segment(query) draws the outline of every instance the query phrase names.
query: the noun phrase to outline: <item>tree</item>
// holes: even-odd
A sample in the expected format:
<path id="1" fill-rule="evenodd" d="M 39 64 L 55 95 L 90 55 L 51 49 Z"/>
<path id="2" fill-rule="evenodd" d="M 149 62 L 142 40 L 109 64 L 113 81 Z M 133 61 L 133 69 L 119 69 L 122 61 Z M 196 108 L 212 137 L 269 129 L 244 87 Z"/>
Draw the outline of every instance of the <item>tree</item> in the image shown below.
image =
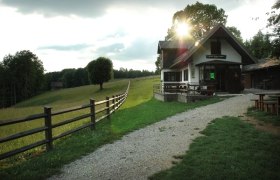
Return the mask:
<path id="1" fill-rule="evenodd" d="M 62 75 L 62 80 L 64 87 L 68 88 L 75 87 L 74 80 L 75 82 L 75 71 L 77 70 L 73 69 L 64 69 L 61 71 Z"/>
<path id="2" fill-rule="evenodd" d="M 168 30 L 168 35 L 166 36 L 166 40 L 175 36 L 175 27 L 176 23 L 181 22 L 187 22 L 192 26 L 191 33 L 192 37 L 195 39 L 200 39 L 205 33 L 218 24 L 223 24 L 225 25 L 227 21 L 227 15 L 225 15 L 225 11 L 223 9 L 219 9 L 214 5 L 207 4 L 203 4 L 199 2 L 194 3 L 196 4 L 189 5 L 183 10 L 176 12 L 173 17 L 173 23 L 172 27 Z"/>
<path id="3" fill-rule="evenodd" d="M 236 38 L 239 42 L 243 43 L 243 40 L 241 36 L 241 33 L 236 27 L 232 26 L 231 27 L 227 27 L 227 28 Z"/>
<path id="4" fill-rule="evenodd" d="M 7 78 L 6 80 L 9 87 L 8 91 L 11 97 L 13 97 L 13 104 L 36 95 L 41 88 L 43 82 L 43 78 L 44 68 L 42 63 L 35 54 L 27 50 L 16 52 L 16 55 L 8 55 L 4 57 L 2 65 L 5 70 L 5 75 Z"/>
<path id="5" fill-rule="evenodd" d="M 280 15 L 279 11 L 280 7 L 280 0 L 276 0 L 278 1 L 272 7 L 272 12 L 270 13 L 270 17 L 268 19 L 268 27 L 272 28 L 273 32 L 272 37 L 273 37 L 272 44 L 272 56 L 280 57 Z"/>
<path id="6" fill-rule="evenodd" d="M 251 52 L 255 57 L 259 59 L 266 58 L 271 56 L 271 43 L 268 34 L 264 34 L 260 31 L 254 36 L 253 36 L 252 40 L 248 41 L 247 40 L 244 44 L 247 48 L 247 49 L 251 51 Z"/>
<path id="7" fill-rule="evenodd" d="M 113 66 L 111 60 L 107 58 L 103 57 L 99 57 L 98 59 L 92 61 L 87 65 L 87 69 L 90 81 L 93 84 L 99 84 L 100 86 L 100 90 L 104 89 L 103 88 L 103 84 L 104 82 L 108 82 L 112 77 Z"/>
<path id="8" fill-rule="evenodd" d="M 75 87 L 78 86 L 88 85 L 89 84 L 89 80 L 88 75 L 86 68 L 79 68 L 77 69 L 76 70 L 74 76 L 74 83 Z"/>
<path id="9" fill-rule="evenodd" d="M 160 56 L 158 56 L 156 62 L 155 61 L 156 69 L 155 74 L 160 74 L 161 67 L 159 66 L 161 66 L 160 63 L 161 65 L 160 58 L 161 60 Z"/>

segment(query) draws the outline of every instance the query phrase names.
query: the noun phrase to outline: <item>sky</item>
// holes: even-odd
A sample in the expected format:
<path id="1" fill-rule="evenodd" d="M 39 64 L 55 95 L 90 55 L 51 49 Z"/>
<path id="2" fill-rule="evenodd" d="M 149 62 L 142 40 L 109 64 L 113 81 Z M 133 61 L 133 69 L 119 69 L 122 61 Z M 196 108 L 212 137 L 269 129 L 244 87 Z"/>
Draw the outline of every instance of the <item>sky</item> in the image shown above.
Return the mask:
<path id="1" fill-rule="evenodd" d="M 18 51 L 25 50 L 29 50 L 38 56 L 43 63 L 46 72 L 59 71 L 66 68 L 77 68 L 84 67 L 91 61 L 101 56 L 110 58 L 113 63 L 114 69 L 125 68 L 129 69 L 154 71 L 157 54 L 157 46 L 159 40 L 163 40 L 167 34 L 167 30 L 171 27 L 173 14 L 178 11 L 183 9 L 189 4 L 194 4 L 197 0 L 23 0 L 0 0 L 0 20 L 1 24 L 0 33 L 0 62 L 8 54 L 14 54 Z M 250 39 L 260 30 L 266 33 L 267 17 L 266 13 L 270 12 L 275 0 L 202 0 L 198 1 L 205 4 L 214 4 L 219 8 L 224 9 L 228 17 L 226 26 L 234 26 L 241 31 L 241 36 L 245 39 Z"/>

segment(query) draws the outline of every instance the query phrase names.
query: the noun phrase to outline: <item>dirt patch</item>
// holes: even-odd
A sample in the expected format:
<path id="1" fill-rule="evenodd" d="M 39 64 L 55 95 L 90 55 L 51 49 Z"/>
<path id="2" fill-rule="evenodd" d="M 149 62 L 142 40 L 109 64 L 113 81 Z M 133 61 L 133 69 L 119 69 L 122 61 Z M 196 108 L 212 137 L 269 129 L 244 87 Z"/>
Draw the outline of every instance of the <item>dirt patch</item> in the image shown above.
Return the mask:
<path id="1" fill-rule="evenodd" d="M 241 119 L 249 123 L 250 124 L 254 125 L 256 129 L 267 132 L 271 133 L 275 135 L 280 136 L 280 126 L 276 126 L 271 123 L 261 122 L 263 121 L 258 120 L 253 117 L 248 116 L 244 116 L 242 117 L 241 118 Z"/>

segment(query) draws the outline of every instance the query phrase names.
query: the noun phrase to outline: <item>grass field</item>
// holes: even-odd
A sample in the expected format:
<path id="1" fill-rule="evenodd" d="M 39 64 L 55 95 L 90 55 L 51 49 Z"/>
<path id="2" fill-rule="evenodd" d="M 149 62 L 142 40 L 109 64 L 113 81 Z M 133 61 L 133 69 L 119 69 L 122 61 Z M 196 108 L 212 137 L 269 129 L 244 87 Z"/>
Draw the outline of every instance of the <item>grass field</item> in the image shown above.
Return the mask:
<path id="1" fill-rule="evenodd" d="M 238 118 L 234 117 L 224 117 L 215 120 L 202 132 L 203 136 L 194 140 L 186 154 L 186 155 L 179 157 L 182 161 L 171 169 L 161 172 L 152 176 L 150 179 L 154 180 L 185 179 L 210 179 L 208 180 L 217 179 L 280 179 L 280 140 L 279 136 L 274 136 L 268 133 L 259 131 L 252 126 Z"/>
<path id="2" fill-rule="evenodd" d="M 104 120 L 97 123 L 96 131 L 93 131 L 86 129 L 77 133 L 57 141 L 56 142 L 53 150 L 47 153 L 42 153 L 38 152 L 38 156 L 34 157 L 35 153 L 32 154 L 32 159 L 25 155 L 26 160 L 20 159 L 20 161 L 15 157 L 1 163 L 0 177 L 7 179 L 36 179 L 45 178 L 59 171 L 62 166 L 82 156 L 94 151 L 94 150 L 102 145 L 112 142 L 120 138 L 125 134 L 166 118 L 177 113 L 222 100 L 218 98 L 213 98 L 205 101 L 201 101 L 194 103 L 187 104 L 175 102 L 167 103 L 158 101 L 152 98 L 152 85 L 159 82 L 159 78 L 157 77 L 148 78 L 136 79 L 131 80 L 131 88 L 127 100 L 120 110 L 113 114 L 110 120 Z M 128 81 L 123 79 L 123 89 L 125 89 Z"/>
<path id="3" fill-rule="evenodd" d="M 21 117 L 25 117 L 34 114 L 43 113 L 43 106 L 51 106 L 53 111 L 61 110 L 67 108 L 84 104 L 89 104 L 89 99 L 93 98 L 97 100 L 104 100 L 106 96 L 110 96 L 124 92 L 128 84 L 128 80 L 121 80 L 105 83 L 103 91 L 100 91 L 98 86 L 94 86 L 92 85 L 49 92 L 40 95 L 20 103 L 13 107 L 5 109 L 0 109 L 0 120 L 7 119 L 12 119 Z M 0 128 L 0 137 L 2 137 L 23 131 L 38 127 L 42 127 L 44 124 L 44 119 L 39 119 L 33 121 L 1 127 Z M 44 132 L 35 134 L 8 142 L 4 143 L 0 150 L 0 154 L 23 146 L 44 139 Z M 89 113 L 89 108 L 82 110 L 60 115 L 53 118 L 53 124 L 70 118 Z M 54 129 L 53 134 L 58 135 L 61 133 L 81 125 L 86 122 L 89 122 L 89 118 L 79 121 Z M 34 150 L 37 151 L 43 147 L 39 147 Z"/>

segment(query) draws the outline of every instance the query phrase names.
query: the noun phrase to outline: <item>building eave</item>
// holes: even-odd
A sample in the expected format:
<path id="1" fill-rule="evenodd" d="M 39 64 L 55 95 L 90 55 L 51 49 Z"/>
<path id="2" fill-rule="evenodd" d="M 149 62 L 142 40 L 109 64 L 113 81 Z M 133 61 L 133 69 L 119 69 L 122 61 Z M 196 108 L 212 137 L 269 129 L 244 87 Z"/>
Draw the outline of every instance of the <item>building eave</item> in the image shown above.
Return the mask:
<path id="1" fill-rule="evenodd" d="M 194 53 L 198 51 L 206 42 L 208 40 L 217 32 L 220 28 L 226 32 L 226 34 L 229 38 L 229 43 L 237 49 L 242 56 L 246 56 L 248 58 L 252 61 L 252 64 L 257 62 L 255 58 L 249 53 L 243 45 L 239 42 L 238 41 L 231 32 L 229 32 L 225 26 L 221 24 L 219 24 L 211 30 L 197 43 L 196 43 L 197 45 L 192 47 L 188 52 L 189 53 L 185 53 L 175 59 L 174 63 L 169 67 L 172 68 L 173 68 L 183 61 L 187 62 L 190 61 L 190 60 Z"/>

